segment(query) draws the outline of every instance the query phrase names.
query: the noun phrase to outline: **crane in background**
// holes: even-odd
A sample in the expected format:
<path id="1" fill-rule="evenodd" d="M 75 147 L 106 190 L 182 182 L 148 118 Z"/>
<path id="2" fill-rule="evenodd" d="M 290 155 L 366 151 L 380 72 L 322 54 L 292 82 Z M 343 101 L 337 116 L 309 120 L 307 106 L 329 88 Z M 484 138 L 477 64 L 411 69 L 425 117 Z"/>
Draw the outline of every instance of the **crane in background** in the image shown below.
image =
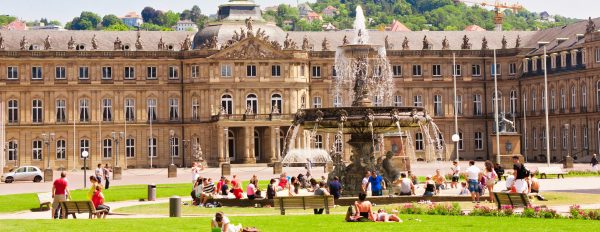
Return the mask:
<path id="1" fill-rule="evenodd" d="M 504 18 L 504 15 L 502 11 L 506 10 L 504 9 L 509 9 L 516 13 L 517 12 L 523 9 L 522 5 L 517 3 L 513 4 L 509 4 L 505 2 L 496 1 L 493 3 L 482 1 L 460 0 L 454 0 L 455 5 L 456 4 L 463 2 L 461 3 L 468 3 L 476 5 L 483 7 L 492 7 L 494 8 L 495 16 L 494 20 L 495 24 L 495 30 L 498 31 L 502 31 L 502 26 Z"/>

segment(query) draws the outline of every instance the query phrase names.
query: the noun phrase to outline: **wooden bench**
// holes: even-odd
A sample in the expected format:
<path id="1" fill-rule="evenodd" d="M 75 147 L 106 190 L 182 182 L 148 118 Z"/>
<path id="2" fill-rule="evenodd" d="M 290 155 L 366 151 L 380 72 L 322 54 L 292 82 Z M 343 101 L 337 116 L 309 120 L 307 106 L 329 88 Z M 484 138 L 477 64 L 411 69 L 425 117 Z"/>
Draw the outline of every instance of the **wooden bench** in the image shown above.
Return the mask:
<path id="1" fill-rule="evenodd" d="M 67 219 L 69 214 L 73 216 L 73 218 L 76 218 L 75 214 L 89 213 L 89 219 L 92 219 L 94 215 L 97 215 L 101 213 L 107 213 L 107 211 L 105 210 L 96 210 L 92 202 L 90 201 L 65 201 L 60 203 L 61 207 L 62 217 L 63 219 Z"/>
<path id="2" fill-rule="evenodd" d="M 45 207 L 49 210 L 53 201 L 52 194 L 51 192 L 47 192 L 45 193 L 38 193 L 37 195 L 40 206 L 39 208 L 41 211 Z"/>
<path id="3" fill-rule="evenodd" d="M 493 192 L 494 196 L 496 200 L 497 206 L 499 210 L 503 207 L 501 206 L 509 205 L 513 207 L 514 208 L 522 208 L 529 207 L 531 206 L 531 202 L 530 202 L 527 194 L 517 193 L 497 192 Z"/>
<path id="4" fill-rule="evenodd" d="M 541 178 L 545 179 L 547 176 L 548 175 L 557 175 L 557 178 L 559 178 L 562 176 L 563 180 L 565 174 L 567 174 L 569 173 L 563 170 L 559 167 L 554 166 L 552 167 L 539 167 L 537 171 Z"/>
<path id="5" fill-rule="evenodd" d="M 285 215 L 285 209 L 315 209 L 324 208 L 326 213 L 329 214 L 329 209 L 334 207 L 334 200 L 333 196 L 292 196 L 290 197 L 277 197 L 273 199 L 275 209 L 280 209 L 281 215 Z"/>

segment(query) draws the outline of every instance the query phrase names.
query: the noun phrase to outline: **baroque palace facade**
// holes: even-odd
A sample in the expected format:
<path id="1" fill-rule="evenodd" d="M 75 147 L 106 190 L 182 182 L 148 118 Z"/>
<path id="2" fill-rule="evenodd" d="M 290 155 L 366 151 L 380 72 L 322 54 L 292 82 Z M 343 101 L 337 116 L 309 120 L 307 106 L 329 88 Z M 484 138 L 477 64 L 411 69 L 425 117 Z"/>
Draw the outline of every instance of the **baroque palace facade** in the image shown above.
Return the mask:
<path id="1" fill-rule="evenodd" d="M 195 35 L 184 32 L 22 31 L 0 31 L 0 99 L 4 121 L 4 167 L 24 165 L 69 169 L 82 167 L 81 151 L 90 151 L 90 163 L 114 163 L 132 168 L 153 166 L 164 167 L 174 162 L 177 166 L 189 166 L 201 155 L 211 166 L 223 163 L 270 163 L 278 159 L 295 112 L 302 107 L 333 107 L 342 105 L 348 96 L 333 96 L 335 48 L 352 40 L 352 31 L 318 32 L 286 32 L 262 19 L 259 7 L 251 1 L 232 1 L 220 6 L 217 22 L 209 25 Z M 392 100 L 374 99 L 375 104 L 402 106 L 424 106 L 439 126 L 446 141 L 446 159 L 455 159 L 455 145 L 448 140 L 454 132 L 454 106 L 458 107 L 458 121 L 461 140 L 458 144 L 462 159 L 488 159 L 491 154 L 494 113 L 494 73 L 497 69 L 499 95 L 498 106 L 508 119 L 515 121 L 523 145 L 520 152 L 530 160 L 542 161 L 545 157 L 545 139 L 550 139 L 552 161 L 559 161 L 568 154 L 584 157 L 600 150 L 600 34 L 594 27 L 600 20 L 591 20 L 542 31 L 478 32 L 457 31 L 439 32 L 370 32 L 370 43 L 385 45 L 396 85 Z M 333 136 L 319 134 L 312 140 L 300 132 L 294 147 L 332 148 Z M 413 137 L 418 157 L 425 157 L 424 147 L 430 145 L 415 131 Z M 458 97 L 453 105 L 452 53 L 456 54 Z M 548 96 L 543 93 L 543 46 L 547 46 Z M 544 135 L 544 100 L 549 97 L 550 135 Z M 493 67 L 495 48 L 497 53 L 497 67 Z"/>

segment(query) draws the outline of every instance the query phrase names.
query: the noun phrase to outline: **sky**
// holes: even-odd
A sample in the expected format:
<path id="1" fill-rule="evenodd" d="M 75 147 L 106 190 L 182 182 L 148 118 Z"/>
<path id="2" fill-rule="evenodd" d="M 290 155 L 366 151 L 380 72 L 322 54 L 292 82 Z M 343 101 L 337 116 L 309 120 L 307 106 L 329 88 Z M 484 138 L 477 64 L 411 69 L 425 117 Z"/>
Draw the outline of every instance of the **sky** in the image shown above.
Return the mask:
<path id="1" fill-rule="evenodd" d="M 118 16 L 122 16 L 129 12 L 134 11 L 139 13 L 146 6 L 151 6 L 156 9 L 165 10 L 172 10 L 178 12 L 191 8 L 194 5 L 199 5 L 203 13 L 208 15 L 216 13 L 219 5 L 228 1 L 226 0 L 0 0 L 0 15 L 13 15 L 28 21 L 32 21 L 43 17 L 52 20 L 56 19 L 64 23 L 71 20 L 83 11 L 91 11 L 97 13 L 102 16 L 106 14 L 114 14 Z M 558 14 L 564 16 L 583 19 L 590 17 L 600 17 L 600 1 L 596 0 L 521 0 L 517 1 L 509 0 L 505 0 L 508 2 L 516 2 L 521 4 L 526 8 L 531 11 L 539 12 L 546 11 L 552 14 Z M 290 4 L 294 5 L 298 2 L 306 2 L 306 0 L 255 0 L 255 2 L 263 7 L 271 6 L 281 4 Z M 313 3 L 316 0 L 308 0 Z"/>

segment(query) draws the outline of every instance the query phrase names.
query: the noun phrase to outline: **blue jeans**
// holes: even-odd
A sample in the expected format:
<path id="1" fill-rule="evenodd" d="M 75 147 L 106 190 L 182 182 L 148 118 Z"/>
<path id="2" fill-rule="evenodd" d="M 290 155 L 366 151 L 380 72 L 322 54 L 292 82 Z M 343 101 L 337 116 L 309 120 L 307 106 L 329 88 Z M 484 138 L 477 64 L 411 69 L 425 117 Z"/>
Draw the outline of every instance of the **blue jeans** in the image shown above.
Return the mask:
<path id="1" fill-rule="evenodd" d="M 475 192 L 479 192 L 480 190 L 479 186 L 479 182 L 478 180 L 470 179 L 468 181 L 468 187 L 469 191 L 473 193 Z"/>
<path id="2" fill-rule="evenodd" d="M 372 188 L 372 196 L 382 196 L 382 189 L 377 190 L 373 190 Z"/>

